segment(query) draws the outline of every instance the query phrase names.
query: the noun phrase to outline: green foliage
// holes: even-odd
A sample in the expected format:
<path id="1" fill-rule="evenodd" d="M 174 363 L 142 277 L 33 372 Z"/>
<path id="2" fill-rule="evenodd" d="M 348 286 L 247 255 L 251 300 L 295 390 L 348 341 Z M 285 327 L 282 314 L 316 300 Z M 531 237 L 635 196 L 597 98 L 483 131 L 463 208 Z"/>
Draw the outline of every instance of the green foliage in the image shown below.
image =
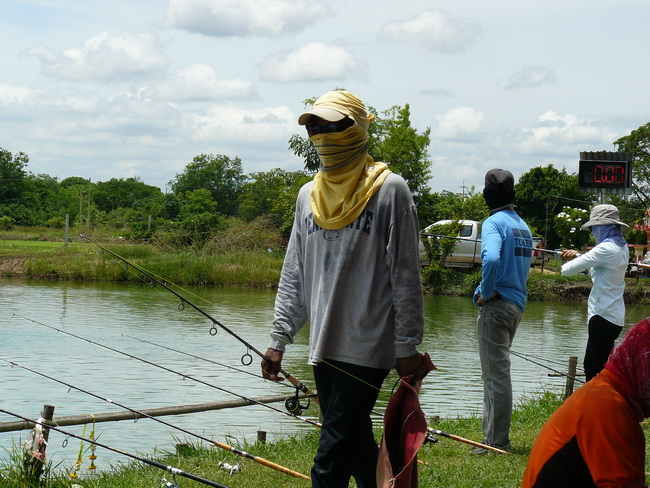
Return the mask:
<path id="1" fill-rule="evenodd" d="M 459 240 L 455 238 L 463 226 L 460 221 L 455 220 L 446 224 L 436 225 L 433 229 L 429 229 L 429 233 L 437 235 L 436 236 L 422 235 L 421 239 L 426 252 L 429 263 L 435 263 L 441 268 L 443 267 L 447 256 L 452 253 Z M 439 236 L 449 236 L 449 238 L 441 237 Z"/>
<path id="2" fill-rule="evenodd" d="M 223 215 L 230 216 L 235 215 L 238 209 L 238 199 L 241 193 L 242 187 L 246 180 L 241 161 L 238 157 L 232 159 L 224 155 L 201 154 L 194 157 L 193 161 L 187 165 L 184 171 L 176 176 L 170 183 L 173 193 L 179 194 L 199 189 L 209 190 L 219 210 Z"/>
<path id="3" fill-rule="evenodd" d="M 308 137 L 303 137 L 297 134 L 293 134 L 288 141 L 288 147 L 295 155 L 304 160 L 304 165 L 305 171 L 312 172 L 317 172 L 321 163 L 315 148 Z"/>
<path id="4" fill-rule="evenodd" d="M 24 190 L 24 179 L 26 176 L 25 168 L 29 160 L 28 156 L 21 152 L 14 156 L 12 153 L 0 147 L 0 202 L 9 202 L 16 201 L 21 198 Z"/>
<path id="5" fill-rule="evenodd" d="M 589 242 L 590 234 L 588 231 L 582 231 L 581 226 L 589 220 L 589 210 L 574 207 L 564 206 L 561 212 L 554 217 L 554 228 L 561 240 L 561 246 L 566 249 L 580 249 Z"/>
<path id="6" fill-rule="evenodd" d="M 91 190 L 91 196 L 94 203 L 100 210 L 106 213 L 121 208 L 132 208 L 137 209 L 160 200 L 162 196 L 161 190 L 157 187 L 147 185 L 138 178 L 113 178 L 108 181 L 96 183 Z"/>
<path id="7" fill-rule="evenodd" d="M 61 217 L 57 216 L 51 218 L 46 221 L 46 225 L 49 227 L 54 228 L 63 228 L 65 225 L 65 221 L 66 220 Z"/>
<path id="8" fill-rule="evenodd" d="M 258 217 L 265 216 L 272 218 L 275 223 L 284 230 L 290 229 L 293 222 L 293 215 L 295 208 L 295 202 L 300 187 L 312 178 L 304 171 L 289 172 L 279 169 L 274 169 L 268 172 L 254 173 L 250 175 L 249 180 L 243 187 L 239 203 L 239 216 L 247 221 L 252 221 Z"/>
<path id="9" fill-rule="evenodd" d="M 565 169 L 557 170 L 552 164 L 545 167 L 536 167 L 523 174 L 515 186 L 516 193 L 515 202 L 519 215 L 526 221 L 535 235 L 542 235 L 545 239 L 547 248 L 554 249 L 560 245 L 561 238 L 557 233 L 553 225 L 553 216 L 565 205 L 564 200 L 576 202 L 585 202 L 584 208 L 588 207 L 595 197 L 590 194 L 580 192 L 577 181 L 577 175 L 567 173 Z M 573 206 L 579 206 L 575 202 Z"/>
<path id="10" fill-rule="evenodd" d="M 632 131 L 628 136 L 623 136 L 614 142 L 620 152 L 630 152 L 633 159 L 633 190 L 635 199 L 644 210 L 650 207 L 650 122 Z"/>
<path id="11" fill-rule="evenodd" d="M 411 126 L 410 115 L 410 108 L 407 103 L 404 107 L 394 106 L 378 115 L 369 128 L 369 152 L 375 160 L 387 163 L 392 171 L 402 176 L 406 181 L 416 200 L 422 195 L 427 193 L 427 184 L 431 177 L 431 162 L 428 157 L 427 149 L 430 143 L 430 128 L 425 129 L 421 134 Z"/>
<path id="12" fill-rule="evenodd" d="M 15 220 L 11 217 L 7 216 L 3 216 L 1 217 L 0 218 L 0 230 L 9 230 L 13 229 L 15 224 Z"/>

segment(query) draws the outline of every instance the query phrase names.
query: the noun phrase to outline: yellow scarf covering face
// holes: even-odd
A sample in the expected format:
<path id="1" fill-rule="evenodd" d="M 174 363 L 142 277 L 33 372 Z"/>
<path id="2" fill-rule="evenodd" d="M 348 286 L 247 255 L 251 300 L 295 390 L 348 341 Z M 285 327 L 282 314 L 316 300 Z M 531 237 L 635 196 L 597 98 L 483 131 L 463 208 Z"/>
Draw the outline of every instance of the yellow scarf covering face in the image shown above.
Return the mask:
<path id="1" fill-rule="evenodd" d="M 376 163 L 367 151 L 368 124 L 374 120 L 374 114 L 367 114 L 363 102 L 349 92 L 333 91 L 324 95 L 315 102 L 314 108 L 323 107 L 335 110 L 354 120 L 354 125 L 341 132 L 317 134 L 311 137 L 321 162 L 320 170 L 315 177 L 311 194 L 311 206 L 315 222 L 324 229 L 336 230 L 344 227 L 355 221 L 363 211 L 370 197 L 378 191 L 390 171 L 385 163 Z"/>

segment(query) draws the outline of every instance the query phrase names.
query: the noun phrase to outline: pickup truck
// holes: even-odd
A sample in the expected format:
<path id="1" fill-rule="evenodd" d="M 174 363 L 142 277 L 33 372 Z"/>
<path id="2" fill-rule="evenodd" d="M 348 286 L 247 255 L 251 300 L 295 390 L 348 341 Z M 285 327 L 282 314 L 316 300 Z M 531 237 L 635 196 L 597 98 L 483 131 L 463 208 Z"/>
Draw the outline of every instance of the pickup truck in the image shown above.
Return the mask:
<path id="1" fill-rule="evenodd" d="M 446 256 L 444 265 L 448 267 L 463 267 L 468 268 L 481 266 L 481 222 L 473 220 L 459 220 L 461 226 L 457 236 L 451 238 L 458 241 L 452 252 Z M 540 237 L 533 237 L 533 251 L 531 265 L 543 265 L 548 259 L 548 255 L 538 250 L 544 248 L 544 240 Z M 451 224 L 453 220 L 440 220 L 426 227 L 422 233 L 422 239 L 428 239 L 430 242 L 441 237 L 439 232 L 436 232 L 436 228 L 446 224 Z M 429 265 L 429 259 L 424 244 L 421 239 L 419 246 L 420 252 L 420 260 L 422 265 Z"/>

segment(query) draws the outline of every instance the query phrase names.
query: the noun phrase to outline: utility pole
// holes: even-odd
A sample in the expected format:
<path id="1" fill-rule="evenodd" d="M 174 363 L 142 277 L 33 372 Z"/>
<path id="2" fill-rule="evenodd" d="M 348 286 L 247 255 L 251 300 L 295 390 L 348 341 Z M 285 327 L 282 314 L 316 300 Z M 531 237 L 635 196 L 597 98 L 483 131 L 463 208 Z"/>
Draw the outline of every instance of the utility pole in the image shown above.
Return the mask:
<path id="1" fill-rule="evenodd" d="M 89 183 L 88 190 L 88 197 L 87 216 L 87 235 L 90 236 L 90 224 L 91 204 L 91 178 L 89 178 L 88 183 Z"/>

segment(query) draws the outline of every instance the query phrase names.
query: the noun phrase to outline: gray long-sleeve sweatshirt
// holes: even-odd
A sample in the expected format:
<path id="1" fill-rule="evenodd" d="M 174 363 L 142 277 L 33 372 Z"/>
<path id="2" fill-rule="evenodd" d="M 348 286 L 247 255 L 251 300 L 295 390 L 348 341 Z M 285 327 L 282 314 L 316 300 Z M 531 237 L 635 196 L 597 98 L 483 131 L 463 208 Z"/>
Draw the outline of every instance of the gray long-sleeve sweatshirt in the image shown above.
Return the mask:
<path id="1" fill-rule="evenodd" d="M 336 360 L 368 367 L 394 369 L 396 358 L 412 356 L 423 337 L 423 302 L 419 271 L 418 237 L 419 231 L 417 213 L 409 188 L 401 176 L 390 173 L 376 194 L 371 197 L 359 218 L 351 224 L 339 230 L 321 229 L 313 219 L 310 203 L 312 182 L 303 186 L 297 199 L 295 219 L 276 298 L 275 313 L 270 347 L 283 351 L 308 320 L 310 325 L 310 345 L 309 364 L 316 364 L 323 360 Z"/>

